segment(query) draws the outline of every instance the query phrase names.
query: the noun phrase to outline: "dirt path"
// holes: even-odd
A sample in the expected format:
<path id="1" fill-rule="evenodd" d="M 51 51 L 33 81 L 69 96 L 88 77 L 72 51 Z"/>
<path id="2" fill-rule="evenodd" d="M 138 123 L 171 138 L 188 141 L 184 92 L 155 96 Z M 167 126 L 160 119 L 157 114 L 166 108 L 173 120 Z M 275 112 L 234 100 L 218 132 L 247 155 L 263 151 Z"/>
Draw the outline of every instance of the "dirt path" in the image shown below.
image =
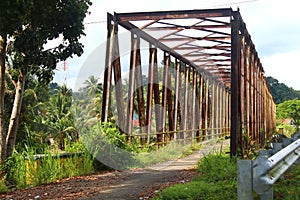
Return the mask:
<path id="1" fill-rule="evenodd" d="M 120 200 L 139 199 L 139 200 L 151 198 L 160 190 L 173 184 L 187 182 L 197 175 L 195 167 L 199 159 L 213 151 L 219 152 L 221 148 L 224 149 L 229 145 L 229 141 L 228 140 L 221 142 L 203 144 L 201 149 L 186 157 L 176 160 L 158 164 L 145 169 L 137 169 L 121 171 L 105 172 L 89 176 L 76 177 L 59 181 L 47 185 L 21 190 L 17 190 L 7 194 L 0 195 L 0 199 L 71 199 Z"/>

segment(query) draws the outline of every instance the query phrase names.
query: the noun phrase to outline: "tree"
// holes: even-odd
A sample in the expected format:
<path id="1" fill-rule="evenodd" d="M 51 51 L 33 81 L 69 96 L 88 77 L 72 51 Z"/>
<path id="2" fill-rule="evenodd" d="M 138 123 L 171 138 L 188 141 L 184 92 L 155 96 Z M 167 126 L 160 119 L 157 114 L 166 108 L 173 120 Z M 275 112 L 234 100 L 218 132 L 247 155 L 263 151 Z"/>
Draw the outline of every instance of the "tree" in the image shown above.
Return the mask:
<path id="1" fill-rule="evenodd" d="M 283 83 L 281 83 L 276 79 L 272 77 L 267 77 L 267 82 L 270 89 L 272 93 L 275 103 L 278 104 L 283 102 L 287 100 L 292 100 L 296 98 L 300 99 L 300 91 L 294 90 L 294 89 L 289 87 Z"/>
<path id="2" fill-rule="evenodd" d="M 299 99 L 295 99 L 293 100 L 289 100 L 277 105 L 276 112 L 277 118 L 280 119 L 292 118 L 294 121 L 296 126 L 299 126 L 300 124 L 300 101 Z"/>
<path id="3" fill-rule="evenodd" d="M 36 76 L 41 83 L 48 84 L 53 77 L 53 71 L 56 67 L 57 63 L 75 55 L 80 56 L 83 52 L 83 46 L 79 41 L 80 37 L 84 34 L 84 28 L 83 21 L 91 4 L 90 0 L 1 0 L 0 25 L 0 151 L 1 157 L 0 162 L 2 162 L 12 155 L 13 150 L 20 121 L 21 108 L 26 82 L 29 74 Z M 5 82 L 6 76 L 9 76 L 13 83 L 15 89 L 14 98 L 9 121 L 5 117 Z M 53 40 L 60 41 L 58 45 L 52 43 L 52 47 L 47 48 L 48 44 Z"/>

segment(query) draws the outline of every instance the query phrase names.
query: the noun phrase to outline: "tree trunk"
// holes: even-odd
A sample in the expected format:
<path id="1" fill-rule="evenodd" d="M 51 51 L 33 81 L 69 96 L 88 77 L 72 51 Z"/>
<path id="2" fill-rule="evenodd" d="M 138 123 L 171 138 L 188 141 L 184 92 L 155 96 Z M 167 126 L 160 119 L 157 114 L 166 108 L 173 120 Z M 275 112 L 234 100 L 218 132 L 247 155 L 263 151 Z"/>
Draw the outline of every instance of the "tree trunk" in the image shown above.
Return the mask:
<path id="1" fill-rule="evenodd" d="M 14 147 L 15 147 L 16 138 L 19 125 L 20 114 L 23 96 L 24 92 L 26 77 L 22 72 L 20 69 L 19 72 L 18 80 L 16 83 L 15 87 L 16 90 L 14 102 L 12 110 L 9 124 L 8 131 L 6 139 L 7 150 L 6 154 L 6 158 L 10 157 L 12 155 Z"/>
<path id="2" fill-rule="evenodd" d="M 6 65 L 5 67 L 6 48 L 7 44 L 6 37 L 2 37 L 0 34 L 0 163 L 3 163 L 5 159 L 6 153 L 6 144 L 5 140 L 6 136 L 5 127 L 4 109 L 4 105 L 5 85 L 5 71 Z"/>

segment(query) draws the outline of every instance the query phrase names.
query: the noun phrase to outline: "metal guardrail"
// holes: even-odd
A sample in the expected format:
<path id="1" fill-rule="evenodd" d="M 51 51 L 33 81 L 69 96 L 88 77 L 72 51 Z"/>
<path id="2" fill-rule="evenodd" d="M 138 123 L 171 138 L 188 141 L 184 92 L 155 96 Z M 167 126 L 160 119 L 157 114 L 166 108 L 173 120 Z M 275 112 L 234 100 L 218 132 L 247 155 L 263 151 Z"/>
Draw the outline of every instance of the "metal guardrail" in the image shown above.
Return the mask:
<path id="1" fill-rule="evenodd" d="M 253 193 L 255 192 L 259 195 L 261 200 L 273 200 L 273 184 L 299 159 L 300 153 L 300 132 L 296 132 L 291 138 L 283 138 L 283 143 L 275 143 L 272 150 L 264 150 L 259 152 L 259 155 L 256 160 L 238 160 L 238 200 L 254 200 Z"/>

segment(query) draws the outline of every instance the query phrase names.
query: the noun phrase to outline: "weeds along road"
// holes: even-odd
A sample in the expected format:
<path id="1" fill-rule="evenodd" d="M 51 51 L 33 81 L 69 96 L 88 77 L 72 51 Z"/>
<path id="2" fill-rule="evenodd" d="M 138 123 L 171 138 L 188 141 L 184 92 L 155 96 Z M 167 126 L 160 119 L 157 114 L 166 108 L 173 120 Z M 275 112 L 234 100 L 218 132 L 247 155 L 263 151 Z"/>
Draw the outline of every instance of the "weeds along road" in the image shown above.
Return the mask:
<path id="1" fill-rule="evenodd" d="M 201 149 L 186 157 L 154 165 L 145 169 L 136 169 L 121 171 L 114 171 L 104 172 L 88 176 L 83 176 L 60 180 L 56 182 L 41 186 L 27 189 L 19 190 L 5 194 L 0 195 L 0 199 L 23 199 L 21 200 L 30 199 L 76 199 L 115 200 L 148 199 L 152 197 L 160 190 L 173 184 L 187 182 L 197 175 L 196 169 L 196 165 L 199 159 L 212 152 L 219 152 L 225 149 L 229 146 L 229 140 L 204 143 L 201 147 Z"/>

